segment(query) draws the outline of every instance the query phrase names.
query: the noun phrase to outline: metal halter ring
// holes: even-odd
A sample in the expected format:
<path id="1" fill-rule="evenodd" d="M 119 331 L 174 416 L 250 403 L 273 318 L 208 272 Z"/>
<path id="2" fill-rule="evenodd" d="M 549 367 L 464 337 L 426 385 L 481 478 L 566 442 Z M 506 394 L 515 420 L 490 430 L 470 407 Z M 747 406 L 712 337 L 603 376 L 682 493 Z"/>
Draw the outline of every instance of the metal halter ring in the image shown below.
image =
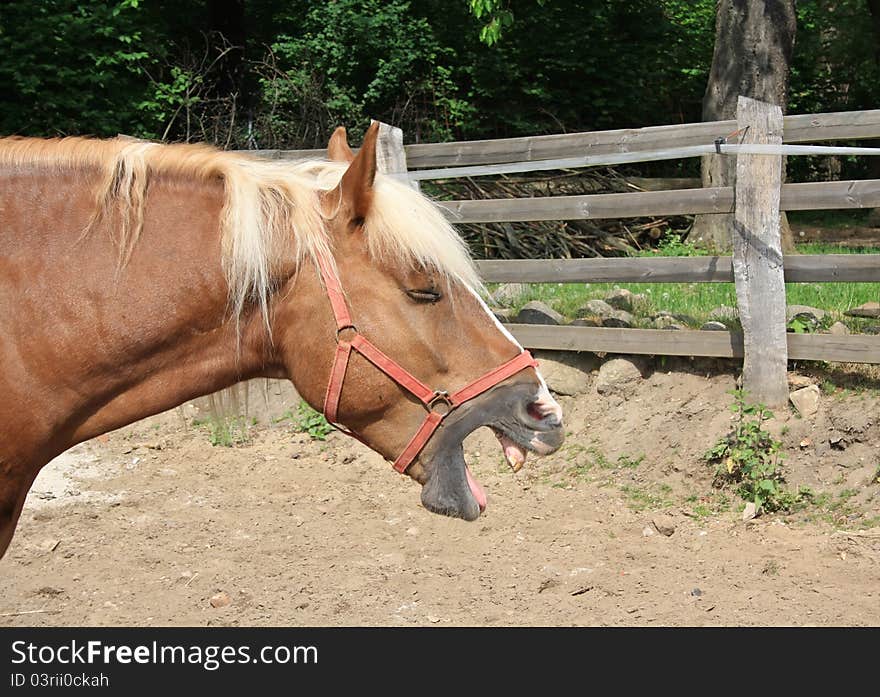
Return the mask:
<path id="1" fill-rule="evenodd" d="M 336 334 L 336 340 L 338 344 L 342 339 L 341 334 L 346 331 L 351 330 L 356 337 L 359 333 L 355 325 L 349 324 L 338 328 Z"/>
<path id="2" fill-rule="evenodd" d="M 439 390 L 434 392 L 433 396 L 427 404 L 427 407 L 429 411 L 435 412 L 444 416 L 450 412 L 454 406 L 447 391 Z"/>

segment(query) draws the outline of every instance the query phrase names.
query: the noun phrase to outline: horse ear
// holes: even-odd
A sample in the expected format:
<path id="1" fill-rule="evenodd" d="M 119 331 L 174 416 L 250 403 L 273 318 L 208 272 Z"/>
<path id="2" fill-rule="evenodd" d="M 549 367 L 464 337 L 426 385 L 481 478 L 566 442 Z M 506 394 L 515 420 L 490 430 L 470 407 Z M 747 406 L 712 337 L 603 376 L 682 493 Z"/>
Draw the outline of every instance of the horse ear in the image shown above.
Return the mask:
<path id="1" fill-rule="evenodd" d="M 329 141 L 328 148 L 328 159 L 336 162 L 351 163 L 355 157 L 347 142 L 347 136 L 346 129 L 340 126 L 336 128 Z"/>
<path id="2" fill-rule="evenodd" d="M 379 127 L 379 122 L 374 122 L 367 131 L 360 149 L 343 176 L 339 186 L 341 190 L 341 198 L 352 220 L 361 220 L 366 217 L 372 203 L 373 187 L 377 167 L 376 160 L 376 146 Z"/>

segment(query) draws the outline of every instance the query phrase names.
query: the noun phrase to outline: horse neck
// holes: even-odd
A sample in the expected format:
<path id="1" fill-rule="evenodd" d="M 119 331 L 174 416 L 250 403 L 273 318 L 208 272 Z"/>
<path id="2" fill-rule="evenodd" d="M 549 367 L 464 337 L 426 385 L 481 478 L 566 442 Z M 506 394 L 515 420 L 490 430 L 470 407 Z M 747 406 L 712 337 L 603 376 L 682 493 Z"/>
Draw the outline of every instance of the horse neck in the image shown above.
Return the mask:
<path id="1" fill-rule="evenodd" d="M 5 307 L 0 326 L 0 423 L 21 434 L 17 448 L 43 451 L 48 458 L 79 442 L 251 377 L 274 374 L 259 313 L 245 314 L 238 328 L 229 320 L 218 223 L 222 200 L 221 186 L 154 182 L 147 197 L 143 231 L 126 266 L 119 268 L 118 247 L 112 243 L 113 222 L 104 222 L 83 238 L 82 234 L 94 206 L 94 189 L 83 184 L 81 174 L 23 174 L 6 178 L 0 193 L 0 272 L 0 303 Z"/>

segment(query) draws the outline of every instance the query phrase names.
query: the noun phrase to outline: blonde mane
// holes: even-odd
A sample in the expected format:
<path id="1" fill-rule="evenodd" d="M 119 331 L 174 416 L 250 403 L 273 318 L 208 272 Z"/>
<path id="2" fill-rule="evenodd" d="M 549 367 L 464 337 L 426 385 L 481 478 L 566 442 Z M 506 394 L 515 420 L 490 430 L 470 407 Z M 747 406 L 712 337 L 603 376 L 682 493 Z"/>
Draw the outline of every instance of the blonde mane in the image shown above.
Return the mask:
<path id="1" fill-rule="evenodd" d="M 221 182 L 226 195 L 220 219 L 223 266 L 228 283 L 230 308 L 236 319 L 251 302 L 259 307 L 268 324 L 268 300 L 274 289 L 276 260 L 288 255 L 291 244 L 299 266 L 322 256 L 332 260 L 331 238 L 319 202 L 320 192 L 335 188 L 346 168 L 344 164 L 322 161 L 283 163 L 218 150 L 206 145 L 166 145 L 123 138 L 101 140 L 73 137 L 47 140 L 17 137 L 0 139 L 0 166 L 47 168 L 57 170 L 96 170 L 99 174 L 95 208 L 85 234 L 100 221 L 114 216 L 113 235 L 118 249 L 120 269 L 126 265 L 142 233 L 149 180 L 156 176 L 199 182 Z M 450 281 L 478 289 L 483 288 L 463 241 L 435 204 L 405 184 L 377 174 L 372 208 L 365 222 L 365 233 L 372 258 L 436 270 Z"/>

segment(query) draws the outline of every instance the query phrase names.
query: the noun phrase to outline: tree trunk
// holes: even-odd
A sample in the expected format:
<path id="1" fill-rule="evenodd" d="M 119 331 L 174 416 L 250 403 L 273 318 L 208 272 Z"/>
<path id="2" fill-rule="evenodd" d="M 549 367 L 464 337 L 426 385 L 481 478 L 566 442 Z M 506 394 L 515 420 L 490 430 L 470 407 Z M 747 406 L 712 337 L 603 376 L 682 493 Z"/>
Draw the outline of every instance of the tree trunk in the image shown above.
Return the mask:
<path id="1" fill-rule="evenodd" d="M 737 99 L 741 95 L 780 106 L 785 113 L 788 99 L 788 79 L 796 32 L 795 0 L 718 0 L 716 10 L 716 38 L 712 64 L 703 104 L 702 116 L 704 121 L 729 120 L 735 118 Z M 732 214 L 697 215 L 690 237 L 697 245 L 728 252 L 732 247 L 734 218 Z M 702 157 L 702 181 L 704 187 L 733 186 L 735 181 L 736 157 L 712 155 Z M 791 230 L 783 213 L 781 222 L 783 250 L 790 251 L 794 248 Z"/>

